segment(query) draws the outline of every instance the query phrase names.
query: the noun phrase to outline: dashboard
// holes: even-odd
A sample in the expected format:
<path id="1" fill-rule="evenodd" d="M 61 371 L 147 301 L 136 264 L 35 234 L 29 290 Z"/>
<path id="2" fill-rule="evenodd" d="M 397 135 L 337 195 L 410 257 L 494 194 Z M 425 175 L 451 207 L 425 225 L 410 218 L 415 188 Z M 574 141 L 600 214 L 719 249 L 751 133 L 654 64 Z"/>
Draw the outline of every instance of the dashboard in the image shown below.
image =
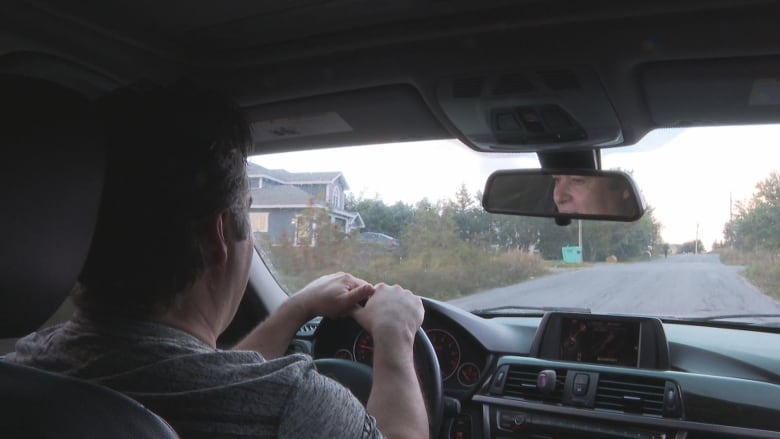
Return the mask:
<path id="1" fill-rule="evenodd" d="M 780 332 L 665 321 L 649 317 L 547 312 L 542 316 L 520 316 L 483 318 L 442 302 L 424 298 L 426 316 L 422 326 L 435 349 L 442 374 L 444 396 L 449 400 L 440 437 L 456 439 L 483 438 L 654 438 L 697 439 L 710 438 L 780 438 Z M 305 352 L 317 358 L 339 358 L 371 365 L 374 346 L 371 337 L 351 319 L 340 319 L 326 333 L 318 331 L 319 321 L 312 321 L 301 329 L 290 347 L 292 352 Z"/>

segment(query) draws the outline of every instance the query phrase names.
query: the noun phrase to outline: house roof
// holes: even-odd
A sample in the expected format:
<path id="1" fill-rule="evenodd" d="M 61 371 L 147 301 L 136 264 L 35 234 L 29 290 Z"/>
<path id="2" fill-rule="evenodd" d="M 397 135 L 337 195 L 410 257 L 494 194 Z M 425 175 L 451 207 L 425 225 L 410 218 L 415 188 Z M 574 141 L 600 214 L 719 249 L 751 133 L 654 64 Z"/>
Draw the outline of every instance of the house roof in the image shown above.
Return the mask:
<path id="1" fill-rule="evenodd" d="M 278 181 L 283 183 L 306 184 L 328 184 L 340 178 L 344 189 L 349 189 L 348 185 L 342 173 L 337 171 L 327 172 L 311 172 L 295 173 L 280 169 L 269 169 L 253 163 L 247 162 L 247 171 L 249 176 L 264 176 Z"/>
<path id="2" fill-rule="evenodd" d="M 251 190 L 252 202 L 252 208 L 268 207 L 281 208 L 279 207 L 304 208 L 309 207 L 314 201 L 314 197 L 305 191 L 297 187 L 290 185 L 281 185 L 277 186 L 272 186 Z"/>

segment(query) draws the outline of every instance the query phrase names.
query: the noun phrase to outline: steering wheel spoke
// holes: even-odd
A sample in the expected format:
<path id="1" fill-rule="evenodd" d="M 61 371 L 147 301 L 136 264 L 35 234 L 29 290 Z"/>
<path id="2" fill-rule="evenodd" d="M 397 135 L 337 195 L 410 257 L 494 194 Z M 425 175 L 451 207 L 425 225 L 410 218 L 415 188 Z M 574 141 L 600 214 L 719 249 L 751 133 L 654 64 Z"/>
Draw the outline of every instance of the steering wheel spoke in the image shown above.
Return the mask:
<path id="1" fill-rule="evenodd" d="M 443 409 L 443 400 L 442 377 L 437 357 L 433 345 L 421 327 L 416 334 L 414 349 L 414 363 L 428 412 L 430 438 L 436 438 L 442 423 Z M 335 358 L 316 358 L 315 363 L 320 373 L 333 379 L 340 383 L 350 390 L 361 402 L 365 406 L 370 395 L 372 382 L 372 368 L 360 362 Z M 344 327 L 331 319 L 323 318 L 315 334 L 315 344 L 320 340 L 326 339 L 331 340 L 342 338 L 346 335 L 340 329 Z"/>

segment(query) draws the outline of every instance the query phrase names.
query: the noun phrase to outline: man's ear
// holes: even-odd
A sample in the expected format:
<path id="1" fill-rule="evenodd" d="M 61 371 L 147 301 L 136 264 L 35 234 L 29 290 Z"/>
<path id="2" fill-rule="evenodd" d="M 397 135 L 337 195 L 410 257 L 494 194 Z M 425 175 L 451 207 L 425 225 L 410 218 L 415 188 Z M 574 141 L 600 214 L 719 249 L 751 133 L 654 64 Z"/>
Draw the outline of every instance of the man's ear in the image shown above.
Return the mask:
<path id="1" fill-rule="evenodd" d="M 224 209 L 210 219 L 207 225 L 204 242 L 205 252 L 205 256 L 209 265 L 224 265 L 228 257 L 228 247 L 229 237 L 231 232 L 227 230 L 229 222 L 229 216 L 230 214 L 228 209 Z"/>

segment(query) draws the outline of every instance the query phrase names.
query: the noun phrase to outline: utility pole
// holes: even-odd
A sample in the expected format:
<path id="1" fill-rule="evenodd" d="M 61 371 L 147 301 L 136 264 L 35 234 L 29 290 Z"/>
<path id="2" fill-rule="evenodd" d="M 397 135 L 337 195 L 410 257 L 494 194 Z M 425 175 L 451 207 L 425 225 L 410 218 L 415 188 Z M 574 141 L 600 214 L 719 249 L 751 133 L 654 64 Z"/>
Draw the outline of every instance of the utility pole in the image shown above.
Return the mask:
<path id="1" fill-rule="evenodd" d="M 696 231 L 695 246 L 695 250 L 694 254 L 698 254 L 698 250 L 699 234 L 699 223 L 697 223 L 696 226 Z"/>
<path id="2" fill-rule="evenodd" d="M 732 194 L 730 191 L 729 198 L 729 221 L 732 222 L 733 220 L 733 201 Z"/>
<path id="3" fill-rule="evenodd" d="M 582 220 L 578 218 L 578 244 L 580 252 L 580 263 L 582 263 L 584 259 L 583 257 L 583 253 L 582 226 Z"/>

